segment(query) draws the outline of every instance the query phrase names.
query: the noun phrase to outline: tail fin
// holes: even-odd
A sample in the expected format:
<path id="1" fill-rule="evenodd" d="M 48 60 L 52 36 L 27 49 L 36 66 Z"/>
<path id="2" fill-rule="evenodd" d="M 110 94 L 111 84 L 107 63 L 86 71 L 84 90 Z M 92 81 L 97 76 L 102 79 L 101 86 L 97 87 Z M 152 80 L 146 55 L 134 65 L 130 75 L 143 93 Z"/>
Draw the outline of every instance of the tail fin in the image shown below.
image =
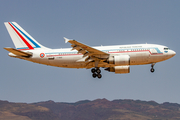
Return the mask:
<path id="1" fill-rule="evenodd" d="M 6 22 L 4 23 L 9 33 L 14 44 L 16 48 L 16 49 L 23 50 L 30 50 L 42 48 L 47 48 L 45 47 L 40 44 L 32 37 L 22 28 L 15 22 Z"/>

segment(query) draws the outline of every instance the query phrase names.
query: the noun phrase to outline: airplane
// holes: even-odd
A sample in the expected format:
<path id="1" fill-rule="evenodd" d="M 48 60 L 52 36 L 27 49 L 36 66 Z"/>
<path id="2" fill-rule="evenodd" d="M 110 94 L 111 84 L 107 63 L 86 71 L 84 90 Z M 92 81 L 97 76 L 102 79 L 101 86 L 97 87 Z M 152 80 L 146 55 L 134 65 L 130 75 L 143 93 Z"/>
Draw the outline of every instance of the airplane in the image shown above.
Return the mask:
<path id="1" fill-rule="evenodd" d="M 9 47 L 3 48 L 11 53 L 7 54 L 11 57 L 22 59 L 36 63 L 52 66 L 67 68 L 78 68 L 76 69 L 82 68 L 91 69 L 93 79 L 94 78 L 100 78 L 102 77 L 100 68 L 104 68 L 104 70 L 118 74 L 130 73 L 130 65 L 140 65 L 151 64 L 151 69 L 149 70 L 153 73 L 155 71 L 154 66 L 157 62 L 160 62 L 168 59 L 176 55 L 176 52 L 163 45 L 151 44 L 142 44 L 120 45 L 103 46 L 91 47 L 75 40 L 68 39 L 64 37 L 66 43 L 70 43 L 72 48 L 56 49 L 51 49 L 44 46 L 39 43 L 32 37 L 21 27 L 15 22 L 4 22 L 5 25 L 16 48 L 11 48 Z"/>

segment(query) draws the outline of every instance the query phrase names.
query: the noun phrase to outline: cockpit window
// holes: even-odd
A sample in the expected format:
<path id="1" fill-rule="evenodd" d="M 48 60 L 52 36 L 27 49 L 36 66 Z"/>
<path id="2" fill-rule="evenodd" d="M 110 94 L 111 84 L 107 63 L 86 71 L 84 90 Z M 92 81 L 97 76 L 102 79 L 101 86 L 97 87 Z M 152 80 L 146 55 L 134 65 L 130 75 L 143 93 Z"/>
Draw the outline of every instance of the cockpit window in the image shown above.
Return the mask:
<path id="1" fill-rule="evenodd" d="M 164 50 L 169 50 L 169 48 L 164 48 Z"/>

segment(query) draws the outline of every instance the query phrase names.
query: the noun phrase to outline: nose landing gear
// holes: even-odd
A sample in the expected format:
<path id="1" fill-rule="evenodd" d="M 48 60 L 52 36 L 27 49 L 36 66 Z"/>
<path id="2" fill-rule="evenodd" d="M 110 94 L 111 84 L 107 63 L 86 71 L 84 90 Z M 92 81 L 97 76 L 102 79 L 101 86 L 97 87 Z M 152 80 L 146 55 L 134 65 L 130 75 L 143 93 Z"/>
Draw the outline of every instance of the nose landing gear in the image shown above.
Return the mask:
<path id="1" fill-rule="evenodd" d="M 99 73 L 101 73 L 101 70 L 98 68 L 92 68 L 91 71 L 93 73 L 92 76 L 94 78 L 98 77 L 99 79 L 103 76 Z"/>
<path id="2" fill-rule="evenodd" d="M 152 73 L 156 70 L 153 68 L 155 64 L 154 62 L 151 66 L 150 72 L 151 71 Z"/>

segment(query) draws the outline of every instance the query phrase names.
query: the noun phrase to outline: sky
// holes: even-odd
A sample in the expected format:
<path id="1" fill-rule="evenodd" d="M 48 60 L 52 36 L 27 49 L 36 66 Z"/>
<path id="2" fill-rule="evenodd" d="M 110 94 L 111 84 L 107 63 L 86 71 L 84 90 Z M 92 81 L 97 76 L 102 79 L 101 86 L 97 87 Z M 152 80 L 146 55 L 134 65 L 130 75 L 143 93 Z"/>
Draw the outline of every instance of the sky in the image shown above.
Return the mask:
<path id="1" fill-rule="evenodd" d="M 128 99 L 148 101 L 155 101 L 159 103 L 168 102 L 180 104 L 180 99 L 179 90 L 180 92 L 179 55 L 178 50 L 180 43 L 180 0 L 124 0 L 42 0 L 32 0 L 28 1 L 22 0 L 0 0 L 0 38 L 1 42 L 0 47 L 1 60 L 0 65 L 0 100 L 6 100 L 12 102 L 23 102 L 30 103 L 51 100 L 58 102 L 76 102 L 82 100 L 92 100 L 105 98 L 109 100 L 122 99 Z M 16 22 L 41 44 L 50 48 L 70 48 L 72 44 L 66 43 L 65 45 L 63 37 L 77 40 L 90 46 L 111 45 L 138 44 L 144 43 L 158 44 L 167 46 L 176 52 L 176 56 L 168 60 L 156 64 L 154 73 L 150 72 L 151 65 L 130 66 L 130 74 L 117 74 L 105 71 L 101 67 L 102 73 L 102 79 L 93 79 L 90 69 L 74 69 L 54 67 L 38 64 L 23 60 L 9 57 L 7 51 L 2 48 L 7 47 L 15 47 L 4 25 L 4 22 Z"/>

